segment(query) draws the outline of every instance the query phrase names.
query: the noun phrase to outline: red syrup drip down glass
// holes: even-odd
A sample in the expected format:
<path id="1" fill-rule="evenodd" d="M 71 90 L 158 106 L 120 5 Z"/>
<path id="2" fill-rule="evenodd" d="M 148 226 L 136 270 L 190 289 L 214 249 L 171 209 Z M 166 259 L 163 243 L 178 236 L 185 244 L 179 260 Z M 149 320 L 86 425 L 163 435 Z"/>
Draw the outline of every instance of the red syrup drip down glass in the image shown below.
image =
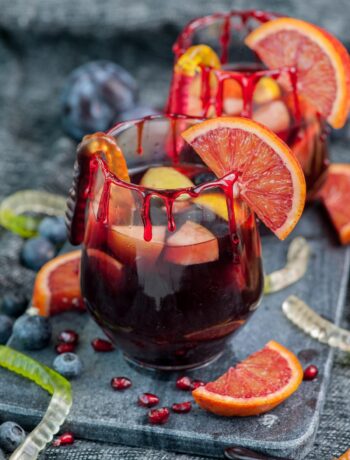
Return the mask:
<path id="1" fill-rule="evenodd" d="M 317 191 L 324 180 L 328 165 L 327 134 L 326 124 L 316 111 L 301 98 L 297 89 L 297 72 L 295 68 L 266 69 L 256 55 L 244 43 L 244 38 L 256 27 L 278 16 L 277 14 L 254 10 L 213 14 L 193 20 L 183 29 L 173 47 L 175 62 L 172 80 L 166 109 L 167 113 L 174 113 L 200 117 L 233 116 L 239 115 L 255 119 L 270 128 L 289 145 L 301 164 L 304 172 L 310 197 Z M 220 69 L 212 63 L 199 64 L 195 73 L 187 72 L 179 65 L 180 59 L 189 48 L 200 44 L 210 46 L 220 58 Z"/>
<path id="2" fill-rule="evenodd" d="M 180 135 L 183 131 L 202 120 L 191 117 L 170 115 L 149 117 L 119 124 L 104 135 L 94 135 L 80 145 L 75 170 L 75 177 L 68 204 L 67 221 L 71 242 L 83 245 L 81 268 L 81 287 L 89 311 L 107 335 L 123 352 L 128 359 L 147 367 L 166 369 L 182 369 L 196 367 L 211 361 L 220 355 L 229 339 L 249 318 L 258 306 L 263 286 L 260 239 L 253 213 L 241 199 L 233 196 L 233 186 L 237 176 L 233 173 L 223 178 L 210 180 L 210 172 Z M 200 185 L 177 189 L 159 190 L 140 184 L 146 172 L 159 165 L 174 168 L 196 184 L 198 177 L 209 177 L 208 181 L 201 181 Z M 130 182 L 123 181 L 114 174 L 109 166 L 118 147 L 122 150 L 129 169 Z M 216 203 L 224 203 L 226 215 L 205 205 L 206 199 L 214 194 Z"/>

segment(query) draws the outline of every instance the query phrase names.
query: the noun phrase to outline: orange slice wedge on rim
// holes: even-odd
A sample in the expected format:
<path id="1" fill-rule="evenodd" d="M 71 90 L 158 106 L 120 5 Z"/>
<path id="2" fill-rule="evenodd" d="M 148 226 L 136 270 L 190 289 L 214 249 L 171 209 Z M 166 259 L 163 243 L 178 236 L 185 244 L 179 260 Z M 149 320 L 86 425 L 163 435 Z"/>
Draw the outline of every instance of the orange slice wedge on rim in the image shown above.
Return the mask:
<path id="1" fill-rule="evenodd" d="M 195 45 L 190 47 L 180 56 L 175 65 L 171 92 L 169 100 L 169 110 L 174 113 L 196 116 L 202 116 L 204 112 L 201 96 L 202 90 L 202 66 L 212 69 L 220 69 L 221 65 L 219 57 L 212 48 L 206 45 Z M 212 71 L 209 76 L 211 96 L 214 96 L 217 90 L 217 80 Z"/>
<path id="2" fill-rule="evenodd" d="M 215 69 L 219 69 L 221 66 L 220 60 L 218 56 L 212 48 L 206 45 L 195 45 L 188 48 L 185 52 L 177 61 L 175 67 L 175 72 L 180 72 L 187 76 L 193 76 L 197 73 L 201 71 L 201 66 L 206 66 Z"/>
<path id="3" fill-rule="evenodd" d="M 208 120 L 193 126 L 184 132 L 182 136 L 193 148 L 211 170 L 220 178 L 232 172 L 240 173 L 236 183 L 239 194 L 265 224 L 281 239 L 286 238 L 298 221 L 304 208 L 306 191 L 305 180 L 301 167 L 288 146 L 274 133 L 262 125 L 249 119 L 238 117 L 222 117 Z"/>
<path id="4" fill-rule="evenodd" d="M 264 348 L 251 355 L 235 367 L 230 369 L 215 381 L 198 388 L 191 393 L 199 406 L 215 414 L 225 416 L 248 416 L 261 414 L 270 410 L 279 405 L 297 390 L 303 379 L 303 369 L 296 356 L 286 348 L 274 341 L 269 341 Z"/>
<path id="5" fill-rule="evenodd" d="M 320 198 L 326 208 L 328 213 L 337 232 L 341 243 L 346 244 L 350 244 L 350 209 L 348 204 L 350 201 L 350 164 L 331 164 L 328 169 L 326 181 L 318 193 L 317 197 Z"/>
<path id="6" fill-rule="evenodd" d="M 338 40 L 326 31 L 312 24 L 298 19 L 284 17 L 269 21 L 256 28 L 246 38 L 244 43 L 257 53 L 265 65 L 270 68 L 281 68 L 287 66 L 294 66 L 297 70 L 297 83 L 298 91 L 320 114 L 324 116 L 335 129 L 344 126 L 349 110 L 350 82 L 350 60 L 347 50 Z"/>

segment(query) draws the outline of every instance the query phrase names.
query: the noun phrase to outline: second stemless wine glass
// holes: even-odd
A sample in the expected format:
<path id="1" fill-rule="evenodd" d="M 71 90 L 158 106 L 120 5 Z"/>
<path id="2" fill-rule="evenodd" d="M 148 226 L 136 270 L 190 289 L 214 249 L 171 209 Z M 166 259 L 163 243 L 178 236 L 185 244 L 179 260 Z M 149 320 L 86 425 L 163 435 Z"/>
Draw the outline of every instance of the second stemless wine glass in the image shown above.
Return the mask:
<path id="1" fill-rule="evenodd" d="M 107 134 L 97 134 L 85 139 L 78 149 L 75 180 L 70 199 L 68 216 L 71 242 L 83 244 L 81 271 L 82 292 L 89 311 L 111 340 L 119 346 L 127 358 L 144 366 L 163 369 L 184 369 L 202 365 L 220 356 L 230 336 L 245 323 L 257 307 L 262 293 L 263 281 L 260 241 L 253 212 L 239 198 L 235 199 L 233 217 L 229 219 L 225 194 L 230 178 L 216 180 L 181 136 L 181 132 L 201 120 L 189 117 L 155 116 L 141 120 L 120 123 Z M 166 174 L 170 171 L 185 179 L 183 188 L 161 190 L 150 187 L 145 176 Z M 120 152 L 120 148 L 123 153 L 129 169 L 130 183 L 116 176 L 113 169 Z"/>
<path id="2" fill-rule="evenodd" d="M 317 190 L 324 180 L 328 165 L 327 134 L 325 121 L 298 94 L 296 83 L 297 74 L 294 68 L 266 69 L 256 55 L 244 45 L 244 37 L 257 26 L 276 17 L 276 14 L 252 10 L 215 14 L 195 19 L 184 28 L 174 45 L 175 63 L 167 108 L 167 112 L 194 116 L 207 117 L 227 115 L 240 115 L 252 118 L 262 123 L 274 131 L 289 145 L 301 164 L 306 178 L 309 197 Z M 194 49 L 193 45 L 209 45 L 218 57 L 204 46 Z M 283 88 L 280 84 L 283 78 Z"/>

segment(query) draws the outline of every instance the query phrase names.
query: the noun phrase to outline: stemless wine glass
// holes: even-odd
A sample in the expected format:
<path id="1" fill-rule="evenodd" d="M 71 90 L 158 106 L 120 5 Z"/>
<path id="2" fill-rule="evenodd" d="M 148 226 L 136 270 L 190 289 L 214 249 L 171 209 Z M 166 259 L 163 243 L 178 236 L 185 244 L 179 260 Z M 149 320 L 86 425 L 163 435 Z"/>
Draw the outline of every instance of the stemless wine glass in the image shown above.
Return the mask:
<path id="1" fill-rule="evenodd" d="M 230 336 L 245 323 L 257 307 L 262 293 L 263 281 L 260 240 L 253 211 L 237 197 L 232 204 L 232 187 L 235 175 L 231 174 L 222 179 L 215 179 L 192 149 L 181 137 L 181 132 L 202 120 L 180 116 L 151 116 L 141 120 L 120 123 L 106 134 L 99 133 L 85 138 L 78 149 L 75 178 L 70 197 L 67 218 L 71 242 L 75 244 L 83 243 L 81 270 L 82 293 L 89 311 L 111 340 L 119 346 L 126 358 L 144 366 L 163 369 L 182 369 L 196 367 L 212 361 L 221 354 Z M 184 179 L 184 187 L 173 189 L 154 189 L 147 182 L 150 175 L 168 183 L 166 174 L 170 172 Z M 116 177 L 121 150 L 129 167 L 130 182 Z M 227 199 L 233 212 L 228 213 Z"/>
<path id="2" fill-rule="evenodd" d="M 195 19 L 184 28 L 174 45 L 175 63 L 166 112 L 203 117 L 230 115 L 239 115 L 248 117 L 260 122 L 275 132 L 289 145 L 301 164 L 306 178 L 309 198 L 315 193 L 324 180 L 328 165 L 327 130 L 325 121 L 299 94 L 297 86 L 297 70 L 293 68 L 266 69 L 256 55 L 244 43 L 244 39 L 249 32 L 259 25 L 279 15 L 261 11 L 249 10 L 220 13 Z M 190 47 L 198 44 L 211 46 L 220 60 L 205 47 L 194 50 Z M 190 49 L 186 59 L 182 57 Z"/>

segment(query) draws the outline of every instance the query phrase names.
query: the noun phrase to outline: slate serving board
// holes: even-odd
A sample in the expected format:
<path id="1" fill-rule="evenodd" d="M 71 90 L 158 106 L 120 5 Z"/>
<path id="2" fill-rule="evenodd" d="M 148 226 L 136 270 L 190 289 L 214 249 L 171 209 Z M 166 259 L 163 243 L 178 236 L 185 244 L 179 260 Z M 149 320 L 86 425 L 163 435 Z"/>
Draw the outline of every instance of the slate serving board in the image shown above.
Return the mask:
<path id="1" fill-rule="evenodd" d="M 65 327 L 74 328 L 80 333 L 81 341 L 77 351 L 83 360 L 85 368 L 84 374 L 73 382 L 74 404 L 65 428 L 73 431 L 77 437 L 136 446 L 143 446 L 222 458 L 224 447 L 236 444 L 274 455 L 301 459 L 306 456 L 313 443 L 325 397 L 333 359 L 333 351 L 326 346 L 314 341 L 296 328 L 285 318 L 281 310 L 282 301 L 290 294 L 298 295 L 326 318 L 339 323 L 342 315 L 349 272 L 350 249 L 337 246 L 327 220 L 320 209 L 314 206 L 306 210 L 293 236 L 302 235 L 308 239 L 312 249 L 312 255 L 306 276 L 296 284 L 279 293 L 264 297 L 260 307 L 248 324 L 235 336 L 225 353 L 219 360 L 207 367 L 186 374 L 205 380 L 213 379 L 223 373 L 227 368 L 261 347 L 271 338 L 278 341 L 298 354 L 303 366 L 311 362 L 319 367 L 319 376 L 317 380 L 303 383 L 298 391 L 283 404 L 266 415 L 241 419 L 237 418 L 221 418 L 207 413 L 195 406 L 190 414 L 182 415 L 172 414 L 167 424 L 163 426 L 151 426 L 147 423 L 146 410 L 137 406 L 136 401 L 139 394 L 146 391 L 154 392 L 160 397 L 162 406 L 190 399 L 188 394 L 175 389 L 175 383 L 178 373 L 164 373 L 140 370 L 127 363 L 119 352 L 100 354 L 94 352 L 90 345 L 91 339 L 102 334 L 87 315 L 67 314 L 53 318 L 54 335 Z M 16 420 L 29 429 L 41 419 L 50 397 L 33 384 L 0 368 L 0 419 Z M 264 265 L 266 273 L 283 266 L 290 239 L 282 243 L 270 234 L 263 236 Z M 114 375 L 125 375 L 132 379 L 133 387 L 124 393 L 112 392 L 109 383 Z M 31 352 L 32 356 L 48 365 L 52 365 L 55 354 L 52 347 L 39 352 Z"/>

